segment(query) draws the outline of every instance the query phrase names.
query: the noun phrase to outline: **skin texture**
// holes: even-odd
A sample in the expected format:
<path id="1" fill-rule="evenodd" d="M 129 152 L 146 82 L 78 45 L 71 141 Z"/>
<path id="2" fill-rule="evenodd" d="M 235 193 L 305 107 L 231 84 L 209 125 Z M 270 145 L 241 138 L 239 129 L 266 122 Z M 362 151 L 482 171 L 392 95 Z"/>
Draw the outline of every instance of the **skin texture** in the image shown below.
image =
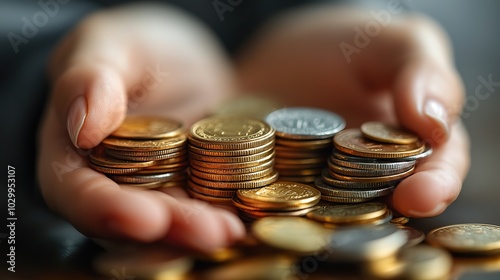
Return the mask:
<path id="1" fill-rule="evenodd" d="M 395 19 L 360 53 L 353 55 L 349 64 L 338 47 L 339 42 L 353 40 L 353 26 L 364 26 L 368 14 L 363 11 L 344 11 L 332 8 L 308 9 L 284 15 L 268 25 L 239 56 L 233 67 L 212 35 L 193 19 L 170 7 L 141 6 L 129 6 L 98 12 L 84 19 L 56 48 L 47 71 L 52 84 L 52 94 L 42 121 L 39 140 L 38 175 L 42 193 L 48 205 L 86 235 L 94 237 L 131 239 L 143 242 L 164 241 L 205 251 L 212 251 L 230 244 L 244 236 L 244 226 L 232 212 L 189 198 L 181 188 L 150 191 L 122 188 L 104 175 L 89 168 L 86 159 L 88 152 L 120 125 L 126 114 L 154 114 L 181 119 L 188 126 L 207 115 L 212 108 L 236 91 L 238 82 L 244 90 L 273 92 L 273 97 L 281 100 L 288 106 L 311 106 L 333 110 L 345 117 L 352 128 L 367 120 L 380 120 L 400 124 L 413 130 L 435 146 L 435 154 L 417 167 L 417 172 L 399 185 L 393 196 L 393 206 L 404 215 L 422 217 L 437 215 L 458 196 L 469 163 L 468 140 L 465 130 L 457 120 L 463 97 L 463 86 L 453 67 L 448 43 L 440 28 L 427 19 L 411 17 Z M 429 100 L 444 107 L 440 118 L 431 118 L 424 113 L 425 103 Z M 152 80 L 150 69 L 156 69 L 165 74 Z M 86 118 L 75 113 L 75 104 L 80 104 Z M 81 122 L 71 121 L 68 129 L 68 116 L 80 116 Z"/>

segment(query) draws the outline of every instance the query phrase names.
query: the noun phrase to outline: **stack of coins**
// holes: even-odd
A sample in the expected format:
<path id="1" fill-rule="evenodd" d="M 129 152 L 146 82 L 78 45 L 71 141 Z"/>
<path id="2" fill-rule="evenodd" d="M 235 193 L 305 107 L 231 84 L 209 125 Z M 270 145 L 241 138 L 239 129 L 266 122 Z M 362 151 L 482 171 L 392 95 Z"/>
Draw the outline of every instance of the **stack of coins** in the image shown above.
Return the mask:
<path id="1" fill-rule="evenodd" d="M 328 169 L 323 171 L 322 176 L 315 181 L 315 185 L 322 193 L 322 199 L 333 202 L 352 203 L 364 202 L 391 193 L 399 182 L 413 173 L 417 160 L 432 154 L 432 149 L 419 140 L 416 135 L 378 122 L 364 123 L 361 129 L 347 129 L 337 134 L 334 138 L 334 144 L 335 148 L 328 162 Z"/>
<path id="2" fill-rule="evenodd" d="M 94 169 L 105 174 L 120 185 L 127 186 L 152 189 L 162 187 L 185 186 L 187 175 L 186 171 L 188 164 L 186 152 L 187 141 L 183 129 L 182 123 L 173 120 L 157 117 L 149 117 L 135 116 L 126 118 L 122 125 L 91 152 L 89 166 Z"/>
<path id="3" fill-rule="evenodd" d="M 265 119 L 276 131 L 276 163 L 275 167 L 280 175 L 280 180 L 307 183 L 312 183 L 320 175 L 322 170 L 325 166 L 332 149 L 332 137 L 345 127 L 345 121 L 339 116 L 327 111 L 310 108 L 283 108 L 275 111 L 269 114 Z"/>
<path id="4" fill-rule="evenodd" d="M 313 211 L 309 212 L 306 216 L 308 218 L 323 223 L 326 228 L 336 228 L 344 226 L 363 225 L 376 225 L 389 223 L 392 218 L 392 213 L 384 203 L 380 202 L 365 202 L 367 203 L 353 204 L 334 204 L 317 206 Z"/>
<path id="5" fill-rule="evenodd" d="M 265 187 L 253 189 L 241 189 L 236 192 L 237 195 L 233 197 L 233 203 L 240 211 L 240 217 L 244 220 L 249 221 L 269 216 L 302 216 L 311 211 L 312 207 L 320 201 L 321 193 L 313 187 L 299 183 L 279 181 Z"/>
<path id="6" fill-rule="evenodd" d="M 194 124 L 190 130 L 188 137 L 189 145 L 190 179 L 188 185 L 188 190 L 192 197 L 214 203 L 232 205 L 232 197 L 238 189 L 258 188 L 271 184 L 277 180 L 278 174 L 274 169 L 274 129 L 262 121 L 243 117 L 227 117 L 222 116 L 204 119 Z"/>

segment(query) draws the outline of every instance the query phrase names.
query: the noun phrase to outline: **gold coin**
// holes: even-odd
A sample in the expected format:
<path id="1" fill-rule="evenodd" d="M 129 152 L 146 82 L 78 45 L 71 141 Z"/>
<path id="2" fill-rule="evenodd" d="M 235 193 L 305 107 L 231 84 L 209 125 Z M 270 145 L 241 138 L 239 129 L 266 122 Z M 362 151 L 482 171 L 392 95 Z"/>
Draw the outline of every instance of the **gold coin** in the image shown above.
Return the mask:
<path id="1" fill-rule="evenodd" d="M 267 156 L 254 161 L 249 162 L 233 163 L 214 163 L 196 160 L 194 159 L 190 159 L 189 161 L 192 166 L 198 169 L 199 167 L 201 168 L 220 169 L 237 169 L 253 167 L 266 163 L 273 160 L 275 154 L 271 154 Z"/>
<path id="2" fill-rule="evenodd" d="M 189 145 L 189 151 L 200 155 L 211 156 L 223 157 L 242 156 L 246 156 L 256 154 L 274 148 L 274 141 L 271 141 L 259 147 L 245 149 L 229 150 L 215 150 L 199 148 L 193 145 Z"/>
<path id="3" fill-rule="evenodd" d="M 187 168 L 189 164 L 188 163 L 187 161 L 183 161 L 185 162 L 181 162 L 166 164 L 159 164 L 148 167 L 143 169 L 144 170 L 156 170 L 175 169 L 180 169 Z"/>
<path id="4" fill-rule="evenodd" d="M 187 188 L 187 191 L 189 195 L 193 198 L 216 204 L 233 205 L 232 203 L 232 199 L 229 197 L 219 197 L 202 194 L 192 190 L 193 189 Z"/>
<path id="5" fill-rule="evenodd" d="M 117 130 L 116 130 L 110 135 L 117 137 L 133 139 L 156 139 L 179 136 L 183 131 L 183 127 L 181 122 L 161 117 L 143 116 L 128 116 Z"/>
<path id="6" fill-rule="evenodd" d="M 380 176 L 370 177 L 355 177 L 347 176 L 332 172 L 331 170 L 328 170 L 329 175 L 333 178 L 336 179 L 346 181 L 362 183 L 371 183 L 386 182 L 390 182 L 400 180 L 409 176 L 414 172 L 415 167 L 412 167 L 411 169 L 395 175 Z"/>
<path id="7" fill-rule="evenodd" d="M 133 173 L 138 175 L 143 174 L 160 174 L 176 172 L 181 171 L 185 172 L 187 168 L 187 166 L 183 166 L 181 167 L 170 168 L 154 169 L 146 169 L 146 168 L 136 172 Z"/>
<path id="8" fill-rule="evenodd" d="M 128 156 L 132 157 L 135 156 L 139 157 L 150 156 L 155 156 L 168 154 L 181 151 L 186 149 L 186 148 L 185 144 L 183 146 L 165 149 L 163 150 L 146 151 L 128 150 L 120 150 L 108 148 L 106 148 L 106 153 L 107 153 L 112 156 L 113 156 L 117 155 L 115 154 Z"/>
<path id="9" fill-rule="evenodd" d="M 459 224 L 442 227 L 429 232 L 426 239 L 428 243 L 435 246 L 442 247 L 450 251 L 460 253 L 483 254 L 496 253 L 500 252 L 500 226 L 485 224 Z"/>
<path id="10" fill-rule="evenodd" d="M 380 158 L 401 158 L 416 155 L 422 153 L 425 149 L 425 144 L 419 141 L 409 144 L 392 144 L 377 142 L 364 137 L 359 129 L 346 129 L 335 135 L 334 140 L 335 148 L 342 152 L 361 157 Z"/>
<path id="11" fill-rule="evenodd" d="M 278 172 L 274 172 L 269 175 L 264 177 L 253 180 L 235 182 L 213 181 L 203 179 L 195 176 L 191 176 L 191 180 L 198 184 L 202 186 L 211 188 L 228 189 L 237 189 L 256 188 L 265 186 L 275 182 L 278 177 Z"/>
<path id="12" fill-rule="evenodd" d="M 320 149 L 331 148 L 332 146 L 332 139 L 330 138 L 326 139 L 314 140 L 292 140 L 280 137 L 276 137 L 276 142 L 277 146 L 283 146 L 283 148 L 289 147 L 294 148 L 299 148 L 308 150 L 309 149 Z"/>
<path id="13" fill-rule="evenodd" d="M 386 124 L 379 122 L 367 122 L 362 124 L 360 128 L 364 136 L 373 140 L 381 142 L 396 144 L 410 144 L 418 141 L 419 140 L 418 136 L 411 132 Z"/>
<path id="14" fill-rule="evenodd" d="M 118 168 L 106 167 L 94 164 L 92 161 L 88 162 L 89 167 L 99 172 L 105 173 L 108 174 L 128 174 L 136 172 L 141 170 L 141 168 Z"/>
<path id="15" fill-rule="evenodd" d="M 240 174 L 216 174 L 200 172 L 194 168 L 190 169 L 190 171 L 193 175 L 203 179 L 215 181 L 242 181 L 253 180 L 261 178 L 269 175 L 274 172 L 274 168 L 270 168 L 256 172 Z"/>
<path id="16" fill-rule="evenodd" d="M 399 217 L 393 218 L 390 222 L 397 225 L 402 225 L 400 226 L 407 224 L 410 220 L 410 218 L 409 217 L 401 216 Z"/>
<path id="17" fill-rule="evenodd" d="M 162 150 L 184 146 L 186 143 L 186 136 L 182 135 L 172 138 L 161 139 L 151 140 L 139 140 L 125 139 L 110 137 L 107 138 L 102 141 L 102 144 L 106 147 L 111 149 L 129 151 L 155 151 Z"/>
<path id="18" fill-rule="evenodd" d="M 301 209 L 310 207 L 318 203 L 322 194 L 313 187 L 303 184 L 291 182 L 282 182 L 280 181 L 264 187 L 255 189 L 241 189 L 237 191 L 237 196 L 243 203 L 264 209 L 277 209 L 288 208 Z"/>
<path id="19" fill-rule="evenodd" d="M 105 153 L 103 146 L 100 145 L 94 148 L 93 148 L 89 156 L 90 161 L 95 165 L 111 168 L 143 168 L 148 167 L 154 165 L 154 161 L 138 161 L 134 162 L 121 160 L 111 157 Z"/>
<path id="20" fill-rule="evenodd" d="M 241 210 L 240 215 L 242 215 L 248 218 L 256 220 L 259 219 L 266 217 L 299 217 L 304 216 L 308 213 L 314 209 L 314 207 L 310 207 L 308 208 L 296 210 L 282 211 L 260 211 L 262 210 L 254 211 L 247 211 L 240 209 Z M 287 210 L 289 209 L 284 209 Z"/>
<path id="21" fill-rule="evenodd" d="M 234 190 L 222 189 L 206 188 L 195 183 L 190 180 L 188 182 L 188 188 L 193 191 L 201 194 L 210 196 L 219 197 L 225 197 L 230 198 L 234 196 L 235 192 Z"/>
<path id="22" fill-rule="evenodd" d="M 282 249 L 300 254 L 310 254 L 324 250 L 328 244 L 329 238 L 331 231 L 324 228 L 321 224 L 304 218 L 296 217 L 265 217 L 255 222 L 252 226 L 252 232 L 256 238 L 268 245 L 277 248 Z"/>
<path id="23" fill-rule="evenodd" d="M 275 130 L 262 121 L 241 117 L 213 117 L 204 119 L 194 124 L 191 128 L 189 136 L 189 140 L 191 144 L 201 148 L 210 149 L 246 149 L 261 146 L 273 140 Z"/>
<path id="24" fill-rule="evenodd" d="M 411 248 L 403 249 L 398 257 L 398 261 L 402 263 L 402 270 L 398 277 L 392 279 L 450 279 L 449 274 L 452 268 L 453 260 L 449 253 L 441 249 L 425 245 L 420 245 Z"/>
<path id="25" fill-rule="evenodd" d="M 368 203 L 364 203 L 352 205 L 353 204 L 336 204 L 317 206 L 316 209 L 305 215 L 309 218 L 317 221 L 331 223 L 351 223 L 374 219 L 380 217 L 386 213 L 387 208 L 386 204 L 379 202 L 370 202 Z"/>
<path id="26" fill-rule="evenodd" d="M 120 159 L 130 161 L 157 161 L 175 158 L 184 157 L 187 153 L 185 149 L 181 150 L 182 151 L 167 154 L 150 156 L 130 156 L 118 154 L 114 154 L 111 156 Z"/>
<path id="27" fill-rule="evenodd" d="M 159 182 L 178 181 L 185 180 L 187 176 L 183 170 L 179 172 L 165 173 L 160 174 L 148 175 L 137 175 L 133 174 L 123 175 L 109 175 L 107 176 L 116 182 L 121 183 L 138 183 Z"/>
<path id="28" fill-rule="evenodd" d="M 189 151 L 189 158 L 195 160 L 208 162 L 215 163 L 242 163 L 255 161 L 266 157 L 270 155 L 274 155 L 274 149 L 272 148 L 265 151 L 256 154 L 243 156 L 233 156 L 229 157 L 223 156 L 210 156 L 200 155 Z"/>
<path id="29" fill-rule="evenodd" d="M 174 164 L 179 163 L 185 163 L 187 160 L 187 155 L 185 154 L 178 157 L 165 159 L 153 161 L 155 162 L 155 164 L 154 166 L 158 166 Z M 152 165 L 152 167 L 149 168 L 154 168 Z"/>
<path id="30" fill-rule="evenodd" d="M 207 168 L 194 165 L 190 165 L 191 169 L 195 169 L 201 172 L 213 174 L 225 175 L 240 174 L 251 173 L 263 170 L 272 168 L 274 165 L 274 159 L 270 160 L 258 165 L 244 168 L 234 168 L 230 169 L 214 168 Z"/>

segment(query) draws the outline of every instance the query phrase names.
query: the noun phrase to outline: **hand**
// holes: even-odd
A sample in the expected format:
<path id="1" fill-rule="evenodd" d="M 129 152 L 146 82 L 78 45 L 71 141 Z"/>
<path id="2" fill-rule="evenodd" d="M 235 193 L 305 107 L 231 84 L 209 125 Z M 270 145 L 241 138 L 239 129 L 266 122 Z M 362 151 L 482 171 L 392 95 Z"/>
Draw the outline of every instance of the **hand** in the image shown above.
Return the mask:
<path id="1" fill-rule="evenodd" d="M 186 126 L 206 115 L 211 108 L 232 92 L 233 79 L 229 65 L 218 46 L 207 31 L 192 19 L 173 9 L 163 7 L 135 5 L 96 13 L 87 18 L 65 38 L 55 51 L 49 66 L 49 75 L 53 85 L 52 95 L 42 123 L 39 145 L 38 175 L 42 193 L 49 206 L 72 223 L 81 232 L 92 237 L 123 238 L 146 242 L 163 240 L 201 250 L 210 251 L 227 245 L 244 235 L 244 226 L 234 214 L 190 198 L 181 189 L 167 189 L 155 191 L 147 191 L 121 187 L 104 175 L 88 167 L 85 155 L 120 125 L 127 113 L 167 116 L 184 121 Z"/>
<path id="2" fill-rule="evenodd" d="M 373 36 L 366 35 L 365 26 L 374 17 L 366 11 L 340 9 L 326 6 L 290 12 L 266 26 L 248 47 L 240 53 L 238 64 L 239 77 L 246 91 L 274 93 L 285 106 L 308 106 L 328 109 L 343 115 L 349 127 L 358 127 L 365 121 L 378 120 L 401 125 L 414 131 L 434 146 L 434 154 L 418 164 L 414 174 L 400 183 L 393 194 L 392 206 L 403 215 L 414 217 L 428 217 L 440 214 L 458 195 L 470 163 L 468 136 L 459 119 L 464 93 L 463 85 L 453 65 L 449 44 L 440 28 L 428 19 L 415 16 L 397 17 L 393 15 L 385 22 L 390 23 Z M 356 27 L 365 32 L 365 44 L 355 44 Z M 343 42 L 355 48 L 351 53 L 340 47 Z"/>

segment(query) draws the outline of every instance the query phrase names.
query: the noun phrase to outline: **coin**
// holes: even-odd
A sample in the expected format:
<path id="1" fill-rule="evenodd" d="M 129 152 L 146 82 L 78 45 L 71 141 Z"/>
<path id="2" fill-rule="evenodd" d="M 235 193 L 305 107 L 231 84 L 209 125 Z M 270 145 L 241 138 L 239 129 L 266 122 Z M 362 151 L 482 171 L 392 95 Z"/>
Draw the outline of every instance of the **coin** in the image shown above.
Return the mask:
<path id="1" fill-rule="evenodd" d="M 233 182 L 215 181 L 206 180 L 195 176 L 191 176 L 191 180 L 196 183 L 202 186 L 211 188 L 228 189 L 254 188 L 262 187 L 273 183 L 277 180 L 278 176 L 278 172 L 274 172 L 269 175 L 258 179 L 253 180 Z"/>
<path id="2" fill-rule="evenodd" d="M 276 137 L 276 144 L 277 144 L 282 148 L 280 149 L 295 148 L 300 148 L 306 150 L 315 150 L 320 149 L 331 148 L 332 146 L 332 138 L 313 140 L 291 140 L 286 138 Z"/>
<path id="3" fill-rule="evenodd" d="M 138 156 L 136 155 L 132 156 L 120 154 L 112 154 L 112 157 L 128 161 L 157 161 L 175 158 L 179 158 L 183 157 L 186 153 L 186 149 L 182 149 L 181 151 L 164 154 L 148 156 Z"/>
<path id="4" fill-rule="evenodd" d="M 180 147 L 169 148 L 161 150 L 146 151 L 130 150 L 123 150 L 108 148 L 106 148 L 106 153 L 112 156 L 119 155 L 123 155 L 131 157 L 135 156 L 140 157 L 154 156 L 163 155 L 171 153 L 183 151 L 186 147 L 184 146 L 178 146 Z"/>
<path id="5" fill-rule="evenodd" d="M 221 150 L 234 149 L 247 149 L 257 147 L 274 140 L 274 129 L 265 123 L 259 120 L 240 117 L 212 117 L 200 121 L 196 123 L 191 127 L 189 135 L 189 140 L 191 144 L 200 148 Z"/>
<path id="6" fill-rule="evenodd" d="M 379 122 L 367 122 L 362 124 L 360 129 L 365 137 L 378 141 L 387 143 L 398 144 L 410 144 L 418 141 L 418 136 L 411 132 L 386 124 Z"/>
<path id="7" fill-rule="evenodd" d="M 420 245 L 402 250 L 397 260 L 402 263 L 402 270 L 396 279 L 446 279 L 452 268 L 452 257 L 445 251 L 441 249 L 424 245 Z"/>
<path id="8" fill-rule="evenodd" d="M 372 189 L 379 188 L 387 186 L 396 185 L 400 180 L 390 181 L 381 181 L 365 182 L 351 181 L 347 181 L 340 179 L 332 178 L 328 172 L 329 171 L 324 170 L 321 177 L 324 183 L 335 187 L 344 188 L 351 189 L 349 188 L 364 189 Z"/>
<path id="9" fill-rule="evenodd" d="M 208 195 L 200 193 L 197 192 L 187 187 L 187 191 L 189 195 L 193 198 L 197 199 L 216 204 L 232 205 L 232 199 L 229 197 L 221 197 Z"/>
<path id="10" fill-rule="evenodd" d="M 274 159 L 273 159 L 266 161 L 257 165 L 244 168 L 233 168 L 229 169 L 221 168 L 215 168 L 215 164 L 213 168 L 208 168 L 195 165 L 191 165 L 191 170 L 195 169 L 201 172 L 213 174 L 225 175 L 240 174 L 251 173 L 261 171 L 263 170 L 272 168 L 274 165 Z"/>
<path id="11" fill-rule="evenodd" d="M 189 151 L 200 155 L 211 156 L 227 157 L 238 156 L 246 156 L 251 155 L 265 151 L 274 148 L 274 141 L 271 141 L 263 145 L 253 148 L 244 149 L 228 150 L 214 150 L 199 148 L 195 146 L 191 145 L 189 147 Z"/>
<path id="12" fill-rule="evenodd" d="M 401 216 L 399 217 L 393 218 L 390 222 L 397 225 L 403 225 L 407 224 L 410 220 L 409 217 Z"/>
<path id="13" fill-rule="evenodd" d="M 177 181 L 182 180 L 186 178 L 186 173 L 183 171 L 179 172 L 165 173 L 160 174 L 148 175 L 110 175 L 107 176 L 118 183 L 139 183 L 158 182 Z"/>
<path id="14" fill-rule="evenodd" d="M 237 174 L 217 174 L 201 172 L 194 168 L 193 167 L 190 171 L 192 175 L 196 176 L 203 179 L 214 181 L 242 181 L 253 180 L 261 178 L 269 175 L 275 171 L 271 168 L 263 170 L 249 173 Z"/>
<path id="15" fill-rule="evenodd" d="M 378 218 L 386 213 L 387 207 L 384 203 L 378 202 L 367 202 L 369 203 L 354 204 L 333 204 L 329 205 L 317 206 L 314 211 L 309 212 L 306 216 L 311 219 L 322 222 L 335 223 L 351 223 Z"/>
<path id="16" fill-rule="evenodd" d="M 330 260 L 337 261 L 363 261 L 381 259 L 394 255 L 406 242 L 407 237 L 405 233 L 401 231 L 395 226 L 391 224 L 373 226 L 360 226 L 338 227 L 330 237 L 329 245 L 331 250 L 336 253 L 330 255 Z"/>
<path id="17" fill-rule="evenodd" d="M 160 117 L 146 116 L 128 116 L 117 130 L 116 130 L 110 135 L 117 137 L 135 139 L 155 139 L 179 136 L 183 132 L 183 127 L 181 122 L 174 120 Z"/>
<path id="18" fill-rule="evenodd" d="M 237 195 L 240 200 L 246 204 L 261 208 L 262 209 L 275 209 L 288 208 L 301 209 L 310 207 L 316 204 L 320 200 L 321 194 L 319 191 L 310 186 L 303 184 L 291 182 L 285 182 L 279 181 L 264 187 L 255 189 L 241 189 L 237 191 Z"/>
<path id="19" fill-rule="evenodd" d="M 331 202 L 340 203 L 347 203 L 345 204 L 351 203 L 353 204 L 367 202 L 371 200 L 373 200 L 373 198 L 358 198 L 342 197 L 336 196 L 322 195 L 321 198 L 322 200 Z"/>
<path id="20" fill-rule="evenodd" d="M 426 239 L 428 243 L 435 246 L 442 247 L 452 252 L 460 253 L 481 254 L 497 253 L 500 252 L 500 226 L 485 224 L 472 224 L 459 224 L 442 227 L 431 231 L 427 235 Z"/>
<path id="21" fill-rule="evenodd" d="M 331 231 L 324 228 L 318 223 L 304 218 L 294 217 L 265 217 L 253 223 L 252 228 L 252 232 L 256 238 L 268 245 L 277 248 L 301 254 L 309 254 L 322 251 L 328 245 L 328 236 L 330 235 Z"/>
<path id="22" fill-rule="evenodd" d="M 334 142 L 335 148 L 343 152 L 357 156 L 363 157 L 382 158 L 399 158 L 417 155 L 423 152 L 425 148 L 425 145 L 419 141 L 409 144 L 392 144 L 377 142 L 375 142 L 364 137 L 359 129 L 346 129 L 334 136 Z"/>
<path id="23" fill-rule="evenodd" d="M 89 167 L 99 172 L 105 173 L 108 174 L 128 174 L 136 172 L 142 169 L 140 168 L 118 168 L 106 167 L 94 164 L 93 162 L 88 162 Z"/>
<path id="24" fill-rule="evenodd" d="M 410 247 L 415 246 L 421 243 L 425 238 L 425 234 L 421 231 L 417 229 L 408 226 L 396 225 L 398 226 L 400 230 L 404 231 L 407 235 L 408 239 L 407 244 L 406 242 L 405 247 Z"/>
<path id="25" fill-rule="evenodd" d="M 339 159 L 332 155 L 329 159 L 330 162 L 336 165 L 351 168 L 357 169 L 372 170 L 374 169 L 379 170 L 402 170 L 407 169 L 415 165 L 416 161 L 388 162 L 367 162 L 362 158 L 357 157 L 355 160 L 345 160 Z"/>
<path id="26" fill-rule="evenodd" d="M 337 188 L 326 185 L 320 177 L 315 180 L 315 187 L 320 191 L 322 195 L 339 197 L 354 198 L 372 198 L 384 196 L 389 194 L 393 192 L 395 186 L 388 186 L 380 188 L 374 189 L 353 189 Z"/>
<path id="27" fill-rule="evenodd" d="M 243 156 L 210 156 L 202 155 L 191 152 L 189 152 L 189 158 L 195 160 L 208 162 L 215 163 L 239 163 L 250 162 L 258 160 L 274 154 L 274 149 L 270 147 L 270 149 L 257 153 L 249 155 Z"/>
<path id="28" fill-rule="evenodd" d="M 414 164 L 409 167 L 407 167 L 400 169 L 359 169 L 341 166 L 335 164 L 329 160 L 328 165 L 329 169 L 334 173 L 347 176 L 362 177 L 368 177 L 383 176 L 396 175 L 404 172 L 409 170 L 413 168 Z"/>
<path id="29" fill-rule="evenodd" d="M 138 161 L 134 162 L 126 161 L 118 159 L 111 157 L 105 153 L 103 146 L 100 145 L 94 148 L 93 148 L 89 156 L 90 161 L 95 165 L 111 168 L 143 168 L 148 167 L 154 165 L 154 161 Z"/>
<path id="30" fill-rule="evenodd" d="M 368 177 L 361 177 L 347 176 L 336 173 L 329 170 L 329 174 L 332 178 L 345 181 L 359 182 L 361 183 L 384 182 L 390 182 L 397 181 L 409 176 L 409 175 L 413 174 L 415 167 L 412 167 L 406 171 L 393 175 L 380 176 Z"/>
<path id="31" fill-rule="evenodd" d="M 225 197 L 230 198 L 235 194 L 235 190 L 222 189 L 206 188 L 195 183 L 190 180 L 188 182 L 188 186 L 192 191 L 209 196 L 221 197 Z"/>
<path id="32" fill-rule="evenodd" d="M 152 140 L 141 140 L 125 139 L 110 137 L 103 139 L 102 143 L 105 147 L 117 150 L 130 151 L 134 152 L 141 151 L 155 151 L 162 150 L 179 147 L 185 145 L 187 137 L 183 135 L 179 135 L 179 136 L 171 138 L 158 139 Z"/>
<path id="33" fill-rule="evenodd" d="M 323 110 L 311 108 L 298 108 L 285 108 L 277 110 L 269 114 L 265 119 L 276 131 L 276 135 L 292 139 L 321 139 L 330 138 L 345 127 L 345 121 L 339 116 L 333 113 Z"/>
<path id="34" fill-rule="evenodd" d="M 262 210 L 254 211 L 249 211 L 241 210 L 240 215 L 241 216 L 242 215 L 246 217 L 247 218 L 255 220 L 260 219 L 266 217 L 273 217 L 271 216 L 280 217 L 298 217 L 306 215 L 308 213 L 314 209 L 314 207 L 310 207 L 308 208 L 296 210 L 291 210 L 285 209 L 288 211 L 260 211 Z"/>
<path id="35" fill-rule="evenodd" d="M 274 160 L 274 154 L 271 154 L 267 156 L 250 162 L 232 163 L 215 163 L 196 160 L 194 159 L 190 159 L 189 161 L 192 166 L 198 169 L 200 168 L 221 169 L 239 169 L 253 167 L 258 166 L 262 164 L 267 163 Z"/>

